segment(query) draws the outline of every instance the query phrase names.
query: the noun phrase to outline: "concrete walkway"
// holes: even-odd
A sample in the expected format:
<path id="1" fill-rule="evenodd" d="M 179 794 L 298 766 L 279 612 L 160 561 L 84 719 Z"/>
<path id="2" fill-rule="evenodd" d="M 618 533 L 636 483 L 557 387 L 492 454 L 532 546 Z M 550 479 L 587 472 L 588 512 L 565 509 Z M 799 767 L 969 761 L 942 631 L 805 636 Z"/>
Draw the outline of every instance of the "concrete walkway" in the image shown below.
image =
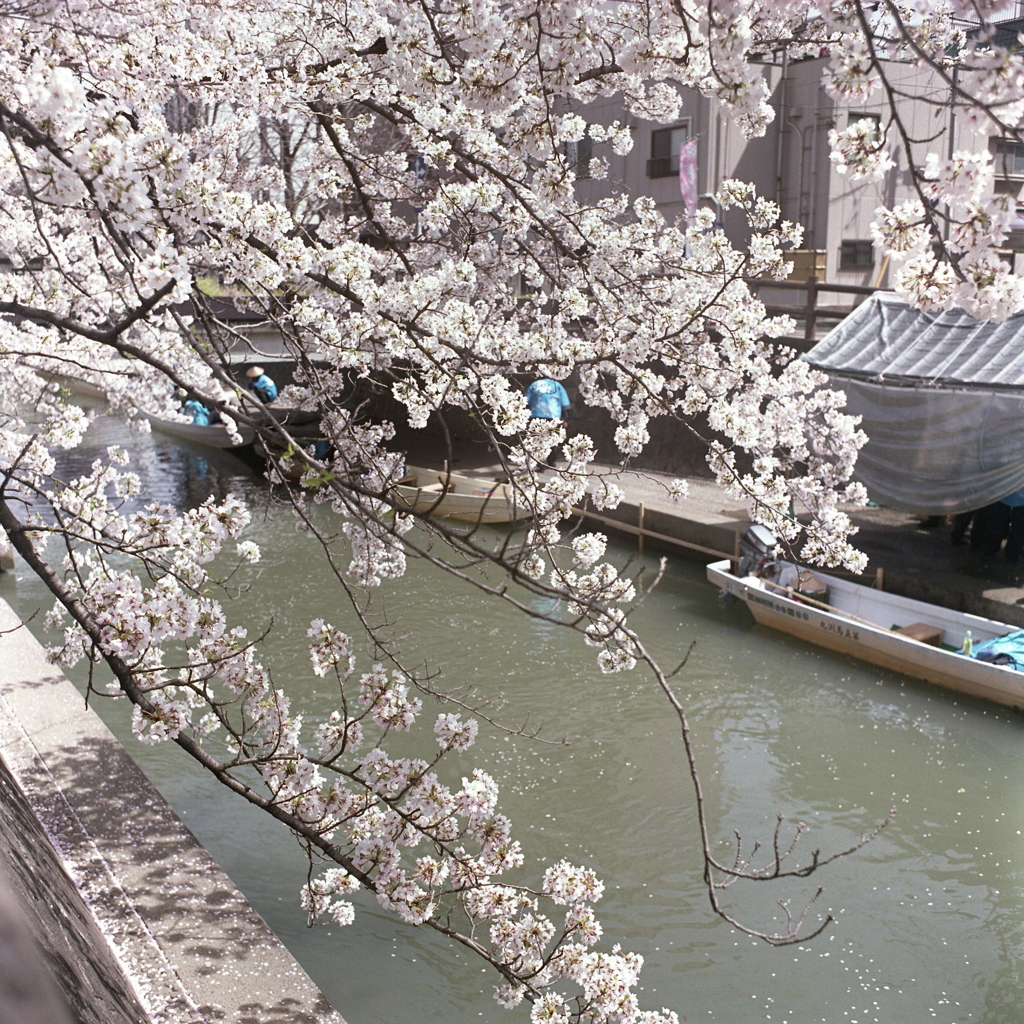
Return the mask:
<path id="1" fill-rule="evenodd" d="M 1024 566 L 1009 566 L 999 559 L 982 563 L 967 547 L 953 547 L 949 542 L 950 525 L 925 530 L 918 516 L 882 508 L 843 506 L 858 529 L 854 543 L 870 557 L 867 572 L 858 581 L 875 586 L 880 568 L 884 590 L 1024 628 Z M 705 562 L 734 556 L 739 536 L 750 522 L 745 502 L 729 497 L 713 480 L 688 477 L 689 497 L 676 501 L 669 496 L 673 475 L 644 470 L 624 470 L 608 466 L 595 466 L 595 474 L 617 484 L 626 496 L 617 509 L 587 514 L 588 523 L 635 538 L 644 530 L 644 544 Z M 505 472 L 485 450 L 476 455 L 464 457 L 453 467 L 457 472 L 493 479 Z M 436 465 L 427 454 L 418 464 Z"/>
<path id="2" fill-rule="evenodd" d="M 918 517 L 889 509 L 843 506 L 859 530 L 853 541 L 869 556 L 869 566 L 861 581 L 872 586 L 880 567 L 884 590 L 943 606 L 1024 627 L 1024 566 L 1009 566 L 1000 559 L 984 562 L 967 548 L 951 546 L 949 524 L 926 530 Z M 689 479 L 689 497 L 675 503 L 668 495 L 670 476 L 649 472 L 603 470 L 627 495 L 617 510 L 601 513 L 602 525 L 637 537 L 642 516 L 646 544 L 705 562 L 734 554 L 736 538 L 749 521 L 745 503 L 728 497 L 715 482 Z"/>
<path id="3" fill-rule="evenodd" d="M 877 565 L 884 568 L 885 590 L 1004 622 L 1024 627 L 1024 566 L 1007 564 L 1001 557 L 986 561 L 965 546 L 955 547 L 950 544 L 950 527 L 947 523 L 931 529 L 923 527 L 918 516 L 883 508 L 848 508 L 848 512 L 861 531 L 853 540 L 870 558 L 872 571 Z"/>
<path id="4" fill-rule="evenodd" d="M 295 960 L 176 815 L 65 676 L 46 661 L 43 650 L 7 604 L 0 599 L 0 875 L 5 875 L 61 994 L 77 1024 L 345 1024 Z M 0 989 L 19 980 L 0 976 Z"/>

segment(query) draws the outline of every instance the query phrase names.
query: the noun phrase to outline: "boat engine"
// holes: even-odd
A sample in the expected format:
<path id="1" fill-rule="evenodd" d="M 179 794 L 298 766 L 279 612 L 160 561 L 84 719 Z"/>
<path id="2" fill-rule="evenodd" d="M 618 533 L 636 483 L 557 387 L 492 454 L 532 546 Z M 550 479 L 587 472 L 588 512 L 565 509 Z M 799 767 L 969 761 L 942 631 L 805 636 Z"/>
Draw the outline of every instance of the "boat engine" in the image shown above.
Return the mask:
<path id="1" fill-rule="evenodd" d="M 740 578 L 752 575 L 756 575 L 763 564 L 774 559 L 778 543 L 777 538 L 765 527 L 759 524 L 752 524 L 741 537 L 739 543 L 740 554 L 737 573 Z"/>

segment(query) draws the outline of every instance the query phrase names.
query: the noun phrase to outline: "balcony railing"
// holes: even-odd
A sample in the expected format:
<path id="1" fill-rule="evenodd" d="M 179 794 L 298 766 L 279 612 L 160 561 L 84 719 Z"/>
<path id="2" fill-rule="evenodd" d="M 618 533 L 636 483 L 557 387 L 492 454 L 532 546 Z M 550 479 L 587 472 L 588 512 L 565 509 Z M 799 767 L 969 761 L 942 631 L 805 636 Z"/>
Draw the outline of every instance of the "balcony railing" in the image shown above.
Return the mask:
<path id="1" fill-rule="evenodd" d="M 646 173 L 648 178 L 656 178 L 671 177 L 678 174 L 678 165 L 673 167 L 674 161 L 672 157 L 661 157 L 647 160 L 646 165 Z"/>

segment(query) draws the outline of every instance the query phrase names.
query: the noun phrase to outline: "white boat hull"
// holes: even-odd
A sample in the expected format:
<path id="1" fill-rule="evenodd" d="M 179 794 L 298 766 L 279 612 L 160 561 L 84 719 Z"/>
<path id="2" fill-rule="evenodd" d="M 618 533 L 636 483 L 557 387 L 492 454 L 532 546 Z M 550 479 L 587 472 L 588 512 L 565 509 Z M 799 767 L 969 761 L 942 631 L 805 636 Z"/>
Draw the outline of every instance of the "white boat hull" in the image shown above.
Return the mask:
<path id="1" fill-rule="evenodd" d="M 239 424 L 238 429 L 242 440 L 236 441 L 231 438 L 226 427 L 222 424 L 204 426 L 165 419 L 146 412 L 142 412 L 154 430 L 194 443 L 222 449 L 236 448 L 252 443 L 255 438 L 255 433 L 250 427 Z"/>
<path id="2" fill-rule="evenodd" d="M 887 669 L 899 672 L 952 690 L 1019 708 L 1024 707 L 1024 673 L 964 656 L 958 651 L 924 643 L 895 632 L 895 628 L 922 622 L 942 629 L 942 643 L 948 648 L 961 646 L 968 629 L 975 644 L 1017 631 L 1018 627 L 875 590 L 868 587 L 813 571 L 829 588 L 829 603 L 837 609 L 832 611 L 790 598 L 754 576 L 736 577 L 730 570 L 730 562 L 725 560 L 707 565 L 708 580 L 746 603 L 757 622 L 828 649 L 842 652 Z"/>
<path id="3" fill-rule="evenodd" d="M 409 476 L 415 479 L 415 484 L 398 484 L 393 488 L 397 502 L 415 511 L 439 517 L 465 522 L 490 524 L 511 522 L 530 516 L 529 510 L 516 502 L 513 488 L 495 481 L 409 466 L 407 470 Z"/>
<path id="4" fill-rule="evenodd" d="M 239 443 L 232 440 L 223 424 L 204 426 L 163 418 L 142 410 L 142 414 L 150 423 L 153 430 L 194 443 L 222 449 L 228 449 L 251 444 L 255 438 L 255 433 L 250 427 L 239 424 L 238 428 L 242 439 Z M 100 399 L 107 399 L 106 392 L 96 385 L 78 378 L 59 374 L 51 374 L 53 378 L 73 393 L 85 397 Z"/>

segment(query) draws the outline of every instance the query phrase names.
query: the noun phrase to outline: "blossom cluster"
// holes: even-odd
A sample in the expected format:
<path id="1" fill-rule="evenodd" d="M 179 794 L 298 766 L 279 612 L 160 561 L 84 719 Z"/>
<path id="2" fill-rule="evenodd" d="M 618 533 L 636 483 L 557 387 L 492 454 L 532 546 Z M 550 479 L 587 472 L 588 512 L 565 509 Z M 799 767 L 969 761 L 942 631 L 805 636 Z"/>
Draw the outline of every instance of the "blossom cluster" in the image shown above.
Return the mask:
<path id="1" fill-rule="evenodd" d="M 993 195 L 995 172 L 990 154 L 956 150 L 948 160 L 930 153 L 925 166 L 924 195 L 934 204 L 944 204 L 949 212 L 951 230 L 944 249 L 955 259 L 942 259 L 933 252 L 933 237 L 923 202 L 911 199 L 891 208 L 880 208 L 873 233 L 885 252 L 901 262 L 896 289 L 917 306 L 927 309 L 959 306 L 980 319 L 1002 320 L 1024 306 L 1024 283 L 991 248 L 1004 242 L 1014 215 L 1014 204 L 1008 194 Z"/>
<path id="2" fill-rule="evenodd" d="M 318 677 L 333 676 L 340 688 L 341 705 L 316 723 L 292 712 L 290 698 L 272 682 L 242 627 L 229 628 L 220 603 L 194 592 L 209 590 L 227 542 L 240 536 L 249 514 L 237 499 L 206 503 L 182 515 L 154 505 L 127 514 L 117 507 L 126 470 L 97 464 L 91 473 L 50 496 L 54 510 L 76 510 L 106 542 L 102 547 L 67 554 L 68 578 L 79 580 L 77 600 L 88 607 L 92 635 L 58 603 L 46 618 L 48 628 L 65 627 L 65 640 L 50 656 L 69 666 L 97 651 L 144 682 L 115 682 L 109 693 L 133 697 L 133 729 L 144 744 L 186 739 L 200 743 L 215 734 L 234 756 L 220 767 L 230 773 L 236 765 L 256 765 L 272 805 L 291 816 L 294 828 L 330 840 L 336 863 L 302 887 L 301 903 L 311 917 L 345 925 L 355 918 L 354 892 L 369 888 L 379 904 L 413 926 L 428 923 L 460 904 L 473 921 L 489 925 L 489 958 L 522 981 L 495 994 L 507 1006 L 529 995 L 536 1021 L 547 1008 L 570 1005 L 571 993 L 556 994 L 556 986 L 567 981 L 583 987 L 592 1021 L 640 1021 L 635 992 L 641 959 L 631 955 L 590 953 L 603 934 L 592 908 L 604 889 L 592 870 L 560 862 L 549 869 L 536 893 L 506 884 L 500 877 L 523 868 L 524 856 L 507 817 L 497 811 L 498 787 L 489 773 L 475 767 L 454 786 L 443 780 L 441 760 L 470 751 L 478 736 L 478 722 L 459 713 L 439 713 L 432 726 L 439 750 L 432 760 L 388 754 L 381 741 L 391 733 L 413 730 L 424 711 L 414 678 L 378 663 L 356 676 L 352 637 L 320 618 L 310 622 L 307 635 L 312 670 Z M 114 568 L 105 548 L 144 563 L 151 585 L 143 585 L 138 575 Z M 601 557 L 603 538 L 578 538 L 574 549 L 581 565 Z M 184 656 L 185 668 L 165 668 L 169 646 Z M 544 901 L 564 910 L 558 926 L 540 908 Z M 254 553 L 240 542 L 243 560 Z M 648 1019 L 674 1021 L 672 1014 Z"/>

